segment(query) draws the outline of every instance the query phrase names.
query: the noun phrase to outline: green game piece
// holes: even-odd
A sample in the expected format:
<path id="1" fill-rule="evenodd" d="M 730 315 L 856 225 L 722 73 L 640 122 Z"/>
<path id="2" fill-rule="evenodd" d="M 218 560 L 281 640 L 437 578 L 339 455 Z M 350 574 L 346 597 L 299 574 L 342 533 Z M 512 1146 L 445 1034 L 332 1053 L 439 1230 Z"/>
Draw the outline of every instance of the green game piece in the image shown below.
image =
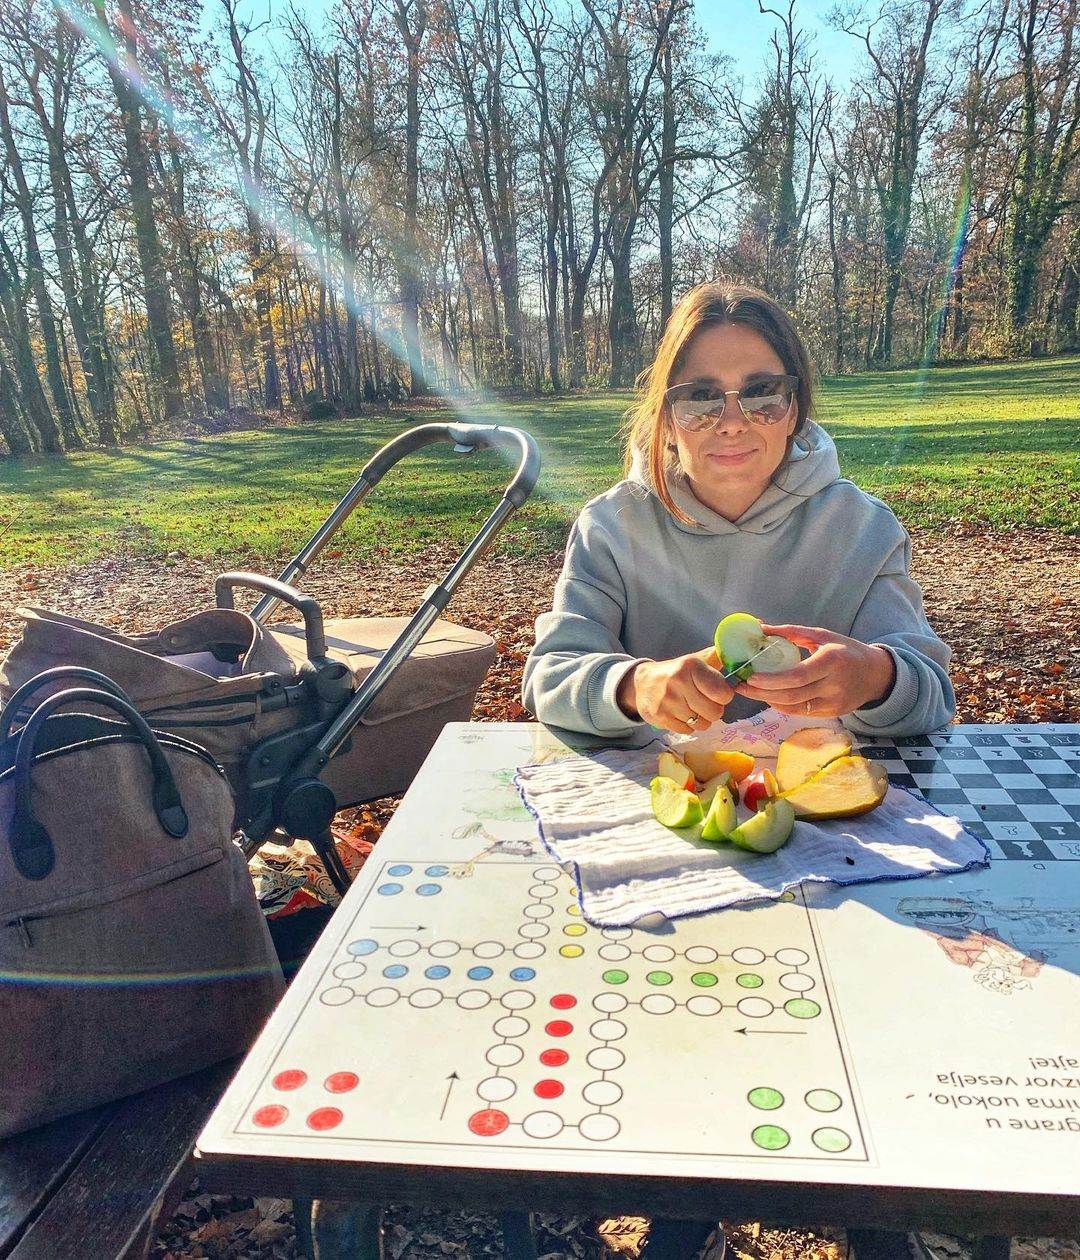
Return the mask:
<path id="1" fill-rule="evenodd" d="M 666 985 L 671 983 L 673 978 L 669 972 L 659 971 L 653 971 L 647 974 L 646 978 L 649 983 L 655 985 Z"/>
<path id="2" fill-rule="evenodd" d="M 818 1148 L 831 1153 L 839 1153 L 847 1150 L 851 1144 L 851 1140 L 848 1134 L 837 1128 L 825 1127 L 817 1130 L 812 1134 L 812 1141 Z"/>
<path id="3" fill-rule="evenodd" d="M 784 1005 L 784 1010 L 790 1015 L 796 1018 L 805 1019 L 813 1018 L 820 1014 L 821 1007 L 810 998 L 790 998 Z"/>
<path id="4" fill-rule="evenodd" d="M 759 975 L 752 973 L 744 973 L 737 976 L 736 983 L 745 988 L 757 988 L 763 985 L 763 978 Z"/>
<path id="5" fill-rule="evenodd" d="M 754 1107 L 765 1110 L 770 1110 L 778 1108 L 784 1104 L 784 1096 L 777 1090 L 771 1087 L 756 1087 L 747 1094 L 748 1100 Z"/>
<path id="6" fill-rule="evenodd" d="M 624 984 L 628 979 L 628 973 L 620 969 L 614 969 L 603 972 L 602 978 L 606 984 Z"/>
<path id="7" fill-rule="evenodd" d="M 821 1112 L 832 1112 L 839 1109 L 842 1105 L 842 1099 L 834 1091 L 826 1089 L 815 1089 L 808 1092 L 805 1096 L 805 1102 L 812 1109 Z"/>
<path id="8" fill-rule="evenodd" d="M 766 1150 L 775 1151 L 784 1149 L 790 1143 L 790 1137 L 786 1130 L 775 1125 L 762 1125 L 755 1128 L 751 1135 L 754 1143 Z"/>
<path id="9" fill-rule="evenodd" d="M 706 972 L 699 972 L 692 975 L 691 980 L 694 985 L 705 988 L 712 987 L 718 983 L 718 978 L 715 974 Z"/>

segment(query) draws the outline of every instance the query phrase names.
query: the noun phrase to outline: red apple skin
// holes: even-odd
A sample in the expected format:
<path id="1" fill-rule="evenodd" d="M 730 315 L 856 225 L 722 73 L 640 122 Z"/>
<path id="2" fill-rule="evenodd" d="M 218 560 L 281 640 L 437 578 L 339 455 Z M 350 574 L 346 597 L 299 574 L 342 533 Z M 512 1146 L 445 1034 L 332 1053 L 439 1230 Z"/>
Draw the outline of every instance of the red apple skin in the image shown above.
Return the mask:
<path id="1" fill-rule="evenodd" d="M 754 772 L 746 778 L 743 784 L 743 804 L 750 810 L 757 811 L 773 797 L 777 795 L 778 789 L 775 778 L 770 770 L 764 768 Z"/>

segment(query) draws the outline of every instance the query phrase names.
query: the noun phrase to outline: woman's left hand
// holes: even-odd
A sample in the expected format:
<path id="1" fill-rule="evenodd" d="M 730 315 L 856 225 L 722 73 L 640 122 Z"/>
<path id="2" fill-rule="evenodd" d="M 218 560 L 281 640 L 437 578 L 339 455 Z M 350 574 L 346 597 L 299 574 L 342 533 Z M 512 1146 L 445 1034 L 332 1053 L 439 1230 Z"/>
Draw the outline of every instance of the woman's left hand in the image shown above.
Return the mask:
<path id="1" fill-rule="evenodd" d="M 768 704 L 782 713 L 804 716 L 838 717 L 882 700 L 890 691 L 895 680 L 895 666 L 891 654 L 885 649 L 819 628 L 790 625 L 762 625 L 765 634 L 780 636 L 811 651 L 811 655 L 790 669 L 773 673 L 754 673 L 749 681 L 736 686 L 736 693 Z"/>

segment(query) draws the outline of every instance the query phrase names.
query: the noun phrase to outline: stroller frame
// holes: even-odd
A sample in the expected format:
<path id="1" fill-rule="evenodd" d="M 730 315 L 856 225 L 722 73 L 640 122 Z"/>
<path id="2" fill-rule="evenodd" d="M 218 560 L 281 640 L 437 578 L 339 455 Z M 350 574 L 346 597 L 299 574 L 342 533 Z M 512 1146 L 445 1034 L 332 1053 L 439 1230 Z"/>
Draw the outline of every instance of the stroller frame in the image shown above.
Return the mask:
<path id="1" fill-rule="evenodd" d="M 354 729 L 448 603 L 456 589 L 514 511 L 525 503 L 537 483 L 541 460 L 534 438 L 519 429 L 498 425 L 431 423 L 409 429 L 379 449 L 312 538 L 274 579 L 248 571 L 231 571 L 215 579 L 216 606 L 233 609 L 236 589 L 251 589 L 262 594 L 248 615 L 261 624 L 282 602 L 296 609 L 304 620 L 306 659 L 296 684 L 285 687 L 276 679 L 263 699 L 264 710 L 308 704 L 317 716 L 315 721 L 267 738 L 253 748 L 246 763 L 238 828 L 244 835 L 246 852 L 254 852 L 276 829 L 311 842 L 336 889 L 343 895 L 351 879 L 335 848 L 330 825 L 338 805 L 333 789 L 318 776 L 346 746 Z M 441 581 L 428 588 L 417 610 L 355 692 L 349 667 L 328 657 L 321 609 L 316 600 L 296 589 L 293 580 L 301 578 L 349 516 L 394 465 L 420 448 L 447 441 L 457 453 L 470 454 L 482 449 L 501 450 L 518 459 L 518 466 L 501 499 Z"/>

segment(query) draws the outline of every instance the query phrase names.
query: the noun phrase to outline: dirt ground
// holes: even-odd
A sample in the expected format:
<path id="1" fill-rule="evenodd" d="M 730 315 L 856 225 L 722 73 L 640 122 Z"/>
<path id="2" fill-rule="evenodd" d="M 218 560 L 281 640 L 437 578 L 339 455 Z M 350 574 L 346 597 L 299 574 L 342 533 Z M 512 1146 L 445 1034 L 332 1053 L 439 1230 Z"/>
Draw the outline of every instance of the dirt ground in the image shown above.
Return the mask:
<path id="1" fill-rule="evenodd" d="M 1080 721 L 1080 540 L 1040 530 L 993 534 L 913 532 L 913 573 L 922 585 L 930 622 L 953 650 L 952 675 L 957 693 L 959 722 Z M 148 629 L 210 605 L 216 566 L 175 554 L 162 561 L 120 557 L 82 566 L 48 569 L 25 565 L 0 570 L 0 648 L 6 648 L 20 633 L 15 607 L 32 603 L 134 632 Z M 498 555 L 483 560 L 456 596 L 447 615 L 493 635 L 500 653 L 477 699 L 477 720 L 519 720 L 526 717 L 519 700 L 521 670 L 532 642 L 534 617 L 549 606 L 560 557 L 525 561 Z M 203 1193 L 194 1185 L 152 1252 L 156 1260 L 177 1260 L 181 1257 L 256 1257 L 279 1260 L 298 1256 L 289 1200 L 239 1199 Z M 434 548 L 406 563 L 369 561 L 359 566 L 331 553 L 314 570 L 303 586 L 321 601 L 327 615 L 391 615 L 412 612 L 427 584 L 439 578 L 453 556 Z M 385 1231 L 386 1260 L 478 1260 L 503 1254 L 498 1221 L 484 1214 L 395 1204 L 388 1210 Z M 614 1217 L 604 1222 L 542 1216 L 536 1222 L 540 1256 L 592 1260 L 603 1255 L 636 1258 L 648 1224 L 642 1217 Z M 843 1230 L 810 1224 L 801 1230 L 767 1228 L 751 1223 L 729 1225 L 729 1245 L 737 1260 L 839 1260 L 848 1250 Z M 1077 1244 L 1030 1238 L 1014 1245 L 1014 1260 L 1080 1260 Z M 924 1237 L 938 1260 L 969 1260 L 969 1240 L 929 1233 Z M 389 799 L 344 820 L 347 826 L 362 825 L 373 840 L 396 803 Z"/>

